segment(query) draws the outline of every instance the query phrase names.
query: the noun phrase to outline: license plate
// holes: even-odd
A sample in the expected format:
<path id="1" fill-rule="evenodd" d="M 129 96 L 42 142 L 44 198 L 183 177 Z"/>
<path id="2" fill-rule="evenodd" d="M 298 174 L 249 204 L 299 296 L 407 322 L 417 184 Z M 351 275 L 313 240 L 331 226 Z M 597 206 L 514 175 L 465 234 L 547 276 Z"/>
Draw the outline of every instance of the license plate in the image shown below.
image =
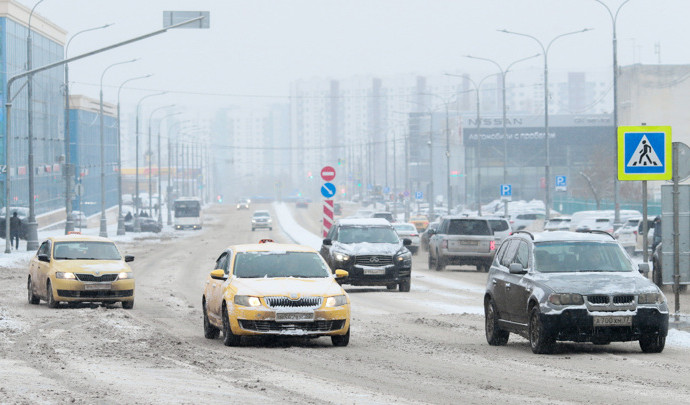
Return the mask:
<path id="1" fill-rule="evenodd" d="M 593 319 L 593 324 L 596 328 L 596 326 L 632 326 L 632 316 L 595 316 Z"/>
<path id="2" fill-rule="evenodd" d="M 310 312 L 276 312 L 276 322 L 304 321 L 314 321 L 314 311 Z"/>
<path id="3" fill-rule="evenodd" d="M 84 290 L 110 290 L 111 288 L 111 283 L 101 283 L 99 284 L 85 284 L 84 286 Z"/>
<path id="4" fill-rule="evenodd" d="M 458 244 L 463 245 L 470 245 L 474 246 L 478 245 L 478 241 L 468 240 L 463 240 L 458 242 L 460 243 Z"/>
<path id="5" fill-rule="evenodd" d="M 364 268 L 363 270 L 363 274 L 368 275 L 384 275 L 385 273 L 385 268 L 381 267 L 382 268 L 375 268 L 369 267 L 371 268 Z"/>

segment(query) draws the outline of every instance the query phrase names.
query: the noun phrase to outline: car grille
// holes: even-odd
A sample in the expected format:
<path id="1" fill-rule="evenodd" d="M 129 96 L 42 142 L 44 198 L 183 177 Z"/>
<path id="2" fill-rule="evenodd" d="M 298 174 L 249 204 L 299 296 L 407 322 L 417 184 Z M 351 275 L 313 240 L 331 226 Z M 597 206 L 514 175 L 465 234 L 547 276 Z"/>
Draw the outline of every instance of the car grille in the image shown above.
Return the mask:
<path id="1" fill-rule="evenodd" d="M 338 330 L 344 328 L 345 320 L 316 321 L 312 322 L 284 322 L 266 321 L 244 320 L 238 320 L 241 328 L 246 330 L 260 332 L 272 332 L 295 331 L 318 332 L 328 332 Z"/>
<path id="2" fill-rule="evenodd" d="M 368 266 L 385 266 L 393 264 L 393 256 L 373 255 L 362 255 L 356 257 L 355 262 L 356 264 Z"/>
<path id="3" fill-rule="evenodd" d="M 609 297 L 605 295 L 589 295 L 591 296 L 587 296 L 587 299 L 590 304 L 599 305 L 605 305 L 609 303 Z"/>
<path id="4" fill-rule="evenodd" d="M 273 308 L 286 308 L 284 307 L 292 308 L 297 307 L 304 308 L 308 308 L 315 309 L 321 307 L 322 303 L 322 297 L 302 297 L 295 300 L 285 297 L 277 296 L 279 297 L 263 297 L 268 307 Z"/>
<path id="5" fill-rule="evenodd" d="M 128 297 L 133 296 L 133 290 L 93 290 L 85 291 L 63 290 L 58 290 L 58 295 L 62 297 L 77 298 L 115 298 Z"/>
<path id="6" fill-rule="evenodd" d="M 635 295 L 617 295 L 612 297 L 605 295 L 591 295 L 586 297 L 590 304 L 597 305 L 607 305 L 611 302 L 617 305 L 628 305 L 634 303 Z"/>
<path id="7" fill-rule="evenodd" d="M 634 298 L 636 298 L 632 295 L 620 295 L 618 296 L 614 296 L 613 299 L 613 303 L 621 305 L 622 304 L 631 304 L 634 302 Z"/>
<path id="8" fill-rule="evenodd" d="M 116 280 L 118 276 L 118 273 L 110 274 L 105 274 L 101 276 L 96 276 L 92 274 L 76 273 L 76 276 L 78 280 L 86 282 L 112 282 Z"/>

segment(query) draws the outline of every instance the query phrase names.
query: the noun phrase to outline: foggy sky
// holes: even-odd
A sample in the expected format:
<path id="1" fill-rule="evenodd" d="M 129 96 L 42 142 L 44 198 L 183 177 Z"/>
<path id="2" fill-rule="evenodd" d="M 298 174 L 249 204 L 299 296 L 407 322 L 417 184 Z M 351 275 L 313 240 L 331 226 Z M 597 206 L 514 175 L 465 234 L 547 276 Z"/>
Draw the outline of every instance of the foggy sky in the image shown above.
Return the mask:
<path id="1" fill-rule="evenodd" d="M 604 7 L 592 0 L 197 0 L 45 0 L 35 11 L 68 31 L 67 38 L 79 30 L 114 22 L 113 27 L 81 35 L 74 40 L 68 52 L 72 56 L 161 28 L 163 10 L 210 10 L 211 30 L 180 29 L 78 62 L 70 64 L 71 93 L 97 97 L 101 72 L 110 64 L 139 56 L 140 61 L 110 69 L 104 79 L 106 101 L 115 102 L 117 85 L 131 77 L 153 72 L 152 78 L 131 83 L 123 94 L 123 103 L 135 103 L 145 92 L 138 89 L 167 90 L 173 92 L 160 104 L 173 102 L 199 109 L 214 110 L 219 107 L 254 102 L 287 102 L 290 81 L 313 77 L 343 79 L 359 74 L 386 75 L 408 73 L 428 75 L 464 71 L 479 75 L 495 72 L 494 68 L 485 62 L 468 60 L 461 56 L 468 54 L 494 59 L 503 65 L 540 51 L 535 41 L 495 31 L 502 28 L 534 35 L 546 43 L 556 35 L 588 27 L 594 31 L 563 38 L 554 44 L 549 54 L 550 70 L 575 71 L 611 68 L 611 20 Z M 661 62 L 665 64 L 689 64 L 687 17 L 690 13 L 690 0 L 631 0 L 622 10 L 618 18 L 619 64 L 656 63 L 655 43 L 661 43 Z M 523 68 L 542 69 L 542 58 L 524 63 Z M 614 10 L 622 1 L 606 0 Z M 19 0 L 31 8 L 36 0 Z"/>

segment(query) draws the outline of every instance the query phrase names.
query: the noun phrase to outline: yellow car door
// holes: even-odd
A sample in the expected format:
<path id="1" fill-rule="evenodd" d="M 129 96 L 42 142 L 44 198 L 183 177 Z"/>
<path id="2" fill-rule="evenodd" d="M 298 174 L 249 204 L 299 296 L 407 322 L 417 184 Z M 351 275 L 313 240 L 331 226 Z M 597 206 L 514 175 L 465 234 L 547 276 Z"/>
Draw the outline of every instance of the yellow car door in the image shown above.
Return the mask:
<path id="1" fill-rule="evenodd" d="M 221 323 L 221 308 L 223 292 L 223 287 L 226 280 L 216 279 L 209 277 L 206 288 L 207 290 L 207 311 L 208 317 L 217 323 Z M 223 270 L 226 278 L 228 274 L 228 263 L 231 253 L 227 251 L 221 254 L 215 263 L 214 270 Z"/>
<path id="2" fill-rule="evenodd" d="M 36 278 L 37 284 L 35 289 L 39 295 L 44 295 L 47 291 L 47 285 L 48 275 L 51 269 L 51 243 L 48 239 L 41 244 L 38 250 L 37 255 L 33 258 L 36 262 Z M 47 255 L 49 259 L 49 262 L 40 261 L 38 258 L 39 255 Z"/>

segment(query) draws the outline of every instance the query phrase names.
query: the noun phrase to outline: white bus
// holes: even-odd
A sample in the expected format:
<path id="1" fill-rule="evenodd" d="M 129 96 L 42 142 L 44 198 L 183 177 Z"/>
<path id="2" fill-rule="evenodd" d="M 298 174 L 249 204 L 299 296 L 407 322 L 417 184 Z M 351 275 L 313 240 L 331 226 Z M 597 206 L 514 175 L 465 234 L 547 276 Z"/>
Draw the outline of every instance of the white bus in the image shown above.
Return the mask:
<path id="1" fill-rule="evenodd" d="M 201 229 L 203 225 L 201 202 L 199 198 L 193 197 L 182 197 L 175 200 L 173 204 L 174 216 L 174 225 L 175 229 Z"/>

